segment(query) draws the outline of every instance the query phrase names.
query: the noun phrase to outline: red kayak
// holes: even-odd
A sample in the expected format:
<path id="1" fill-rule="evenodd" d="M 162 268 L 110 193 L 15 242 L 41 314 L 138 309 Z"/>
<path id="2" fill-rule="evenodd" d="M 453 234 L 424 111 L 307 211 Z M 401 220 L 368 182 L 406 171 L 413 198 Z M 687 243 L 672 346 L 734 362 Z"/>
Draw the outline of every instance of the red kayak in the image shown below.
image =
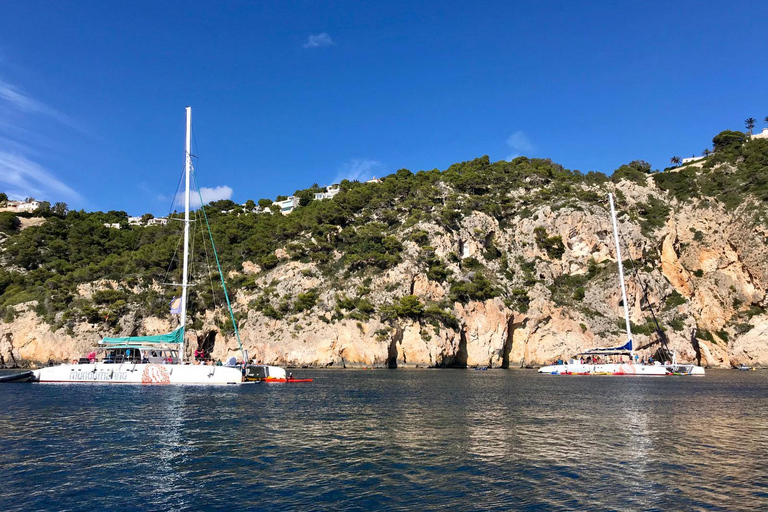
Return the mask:
<path id="1" fill-rule="evenodd" d="M 263 382 L 280 383 L 300 383 L 313 382 L 313 379 L 298 379 L 292 378 L 288 379 L 278 378 L 268 378 L 263 379 Z"/>

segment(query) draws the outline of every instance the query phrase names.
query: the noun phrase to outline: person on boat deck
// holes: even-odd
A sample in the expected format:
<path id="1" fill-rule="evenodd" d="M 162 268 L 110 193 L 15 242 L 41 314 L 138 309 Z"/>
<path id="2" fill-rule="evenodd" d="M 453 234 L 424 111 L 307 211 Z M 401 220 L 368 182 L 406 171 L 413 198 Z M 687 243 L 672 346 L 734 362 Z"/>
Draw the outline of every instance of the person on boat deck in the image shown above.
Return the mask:
<path id="1" fill-rule="evenodd" d="M 287 381 L 288 380 L 292 380 L 293 378 L 293 377 L 292 373 L 289 373 Z"/>
<path id="2" fill-rule="evenodd" d="M 88 361 L 92 363 L 95 361 L 96 357 L 96 353 L 97 352 L 93 351 L 87 354 Z"/>

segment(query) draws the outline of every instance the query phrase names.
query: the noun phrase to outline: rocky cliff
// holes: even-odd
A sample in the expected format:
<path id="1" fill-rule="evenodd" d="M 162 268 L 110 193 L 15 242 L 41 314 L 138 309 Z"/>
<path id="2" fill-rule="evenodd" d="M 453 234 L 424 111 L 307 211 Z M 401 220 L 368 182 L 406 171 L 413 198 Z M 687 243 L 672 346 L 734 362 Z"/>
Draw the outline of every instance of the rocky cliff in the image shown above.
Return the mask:
<path id="1" fill-rule="evenodd" d="M 343 227 L 330 227 L 321 234 L 306 229 L 271 251 L 277 264 L 264 264 L 265 258 L 245 258 L 227 275 L 235 289 L 233 301 L 243 345 L 254 359 L 283 365 L 464 367 L 471 366 L 513 367 L 542 364 L 586 348 L 624 343 L 623 314 L 607 194 L 611 190 L 618 196 L 619 223 L 631 320 L 641 355 L 655 355 L 661 346 L 653 314 L 680 360 L 718 368 L 744 364 L 768 366 L 768 234 L 760 200 L 746 194 L 741 204 L 730 206 L 706 196 L 682 197 L 648 172 L 591 183 L 574 183 L 566 194 L 547 196 L 553 182 L 538 184 L 529 176 L 524 187 L 499 185 L 503 213 L 466 207 L 468 199 L 479 194 L 463 194 L 455 184 L 439 179 L 429 187 L 443 192 L 436 202 L 443 211 L 456 210 L 447 223 L 445 214 L 412 216 L 407 209 L 392 221 L 383 208 L 369 212 L 352 230 L 383 221 L 401 246 L 389 264 L 361 266 L 333 242 Z M 111 327 L 97 318 L 70 320 L 65 326 L 41 319 L 37 301 L 11 304 L 12 312 L 0 327 L 0 365 L 33 364 L 72 359 L 103 336 L 167 332 L 175 321 L 170 315 L 148 316 L 139 314 L 140 304 L 131 304 Z M 188 352 L 205 345 L 216 359 L 238 354 L 236 341 L 222 314 L 209 309 L 198 315 L 187 335 Z M 138 284 L 98 279 L 77 292 L 82 298 L 95 290 L 135 291 Z M 327 244 L 326 258 L 307 257 L 304 248 Z M 724 163 L 710 172 L 729 172 Z M 458 207 L 447 204 L 446 195 L 457 201 Z"/>

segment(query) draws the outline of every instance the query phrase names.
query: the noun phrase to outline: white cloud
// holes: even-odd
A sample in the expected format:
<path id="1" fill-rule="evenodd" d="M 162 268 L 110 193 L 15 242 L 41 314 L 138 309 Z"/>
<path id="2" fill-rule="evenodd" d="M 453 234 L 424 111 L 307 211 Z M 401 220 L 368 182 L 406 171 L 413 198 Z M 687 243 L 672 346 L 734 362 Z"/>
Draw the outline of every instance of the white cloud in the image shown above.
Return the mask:
<path id="1" fill-rule="evenodd" d="M 381 175 L 383 170 L 383 166 L 379 161 L 364 159 L 354 159 L 342 165 L 333 183 L 339 183 L 345 179 L 352 181 L 365 181 L 371 179 L 377 174 Z"/>
<path id="2" fill-rule="evenodd" d="M 198 195 L 197 191 L 192 190 L 190 194 L 190 204 L 191 208 L 199 208 L 201 205 L 200 200 L 200 196 L 202 196 L 203 203 L 206 204 L 215 201 L 227 199 L 231 199 L 234 190 L 228 186 L 224 185 L 212 188 L 204 187 L 200 187 L 200 192 Z M 184 192 L 179 192 L 176 196 L 174 205 L 183 209 L 184 205 Z"/>
<path id="3" fill-rule="evenodd" d="M 318 34 L 313 34 L 309 36 L 307 42 L 302 46 L 305 48 L 311 48 L 326 47 L 331 46 L 335 44 L 328 33 L 323 32 Z"/>
<path id="4" fill-rule="evenodd" d="M 231 199 L 234 190 L 230 187 L 225 185 L 226 186 L 218 186 L 214 188 L 200 187 L 200 194 L 202 195 L 203 201 L 206 204 L 214 201 L 226 199 Z"/>
<path id="5" fill-rule="evenodd" d="M 28 197 L 35 197 L 39 199 L 49 199 L 56 200 L 63 199 L 80 201 L 82 196 L 58 179 L 38 164 L 20 155 L 0 151 L 0 182 L 5 188 L 5 192 L 11 197 L 17 199 Z"/>
<path id="6" fill-rule="evenodd" d="M 524 153 L 530 154 L 536 149 L 530 140 L 522 130 L 518 130 L 508 137 L 507 144 L 514 152 L 507 157 L 507 160 L 510 161 Z"/>

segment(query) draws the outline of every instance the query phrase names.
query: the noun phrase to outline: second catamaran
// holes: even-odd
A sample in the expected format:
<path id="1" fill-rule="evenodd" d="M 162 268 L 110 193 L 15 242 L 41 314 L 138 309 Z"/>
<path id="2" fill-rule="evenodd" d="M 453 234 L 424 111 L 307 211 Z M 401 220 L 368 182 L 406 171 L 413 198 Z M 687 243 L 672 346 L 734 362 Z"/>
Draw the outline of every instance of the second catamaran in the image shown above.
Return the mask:
<path id="1" fill-rule="evenodd" d="M 675 352 L 671 351 L 671 360 L 649 364 L 639 363 L 635 354 L 635 346 L 632 335 L 618 232 L 613 196 L 609 192 L 609 198 L 621 289 L 626 329 L 626 342 L 619 346 L 594 348 L 585 350 L 576 354 L 574 358 L 562 364 L 555 364 L 542 367 L 537 371 L 541 373 L 559 375 L 691 375 L 705 375 L 704 367 L 690 364 L 677 364 Z"/>

